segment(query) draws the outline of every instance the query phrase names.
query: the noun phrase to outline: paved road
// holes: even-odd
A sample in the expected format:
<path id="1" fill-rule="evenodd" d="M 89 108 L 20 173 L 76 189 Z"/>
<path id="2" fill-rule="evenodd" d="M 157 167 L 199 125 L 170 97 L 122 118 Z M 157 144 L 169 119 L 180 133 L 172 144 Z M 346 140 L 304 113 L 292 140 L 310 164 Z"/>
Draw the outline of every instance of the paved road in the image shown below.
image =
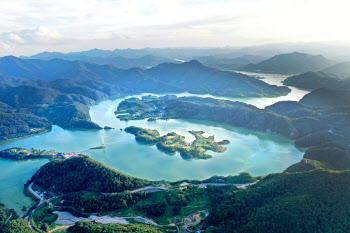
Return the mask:
<path id="1" fill-rule="evenodd" d="M 196 185 L 200 188 L 207 188 L 207 186 L 224 186 L 231 185 L 235 186 L 239 188 L 244 188 L 244 189 L 251 185 L 255 184 L 258 182 L 255 182 L 251 183 L 240 184 L 228 183 L 204 183 L 198 184 Z"/>
<path id="2" fill-rule="evenodd" d="M 31 185 L 28 186 L 28 190 L 36 197 L 42 201 L 43 199 L 41 196 L 32 189 L 33 182 L 29 184 Z"/>
<path id="3" fill-rule="evenodd" d="M 159 191 L 163 190 L 167 190 L 169 189 L 164 186 L 166 185 L 161 185 L 163 186 L 148 186 L 138 189 L 131 191 L 132 192 L 148 191 L 153 191 L 153 192 L 157 190 Z"/>

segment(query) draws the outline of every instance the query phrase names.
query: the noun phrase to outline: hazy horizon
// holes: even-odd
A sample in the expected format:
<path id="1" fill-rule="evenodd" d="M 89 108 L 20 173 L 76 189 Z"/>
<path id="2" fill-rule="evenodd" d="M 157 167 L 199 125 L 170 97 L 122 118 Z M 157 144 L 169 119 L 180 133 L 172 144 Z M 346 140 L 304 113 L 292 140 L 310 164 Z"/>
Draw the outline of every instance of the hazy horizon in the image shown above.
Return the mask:
<path id="1" fill-rule="evenodd" d="M 3 2 L 0 11 L 0 55 L 31 55 L 46 51 L 68 52 L 89 50 L 95 48 L 110 50 L 117 49 L 161 48 L 194 47 L 198 48 L 239 47 L 281 43 L 318 43 L 347 44 L 350 39 L 350 33 L 345 29 L 350 17 L 347 13 L 349 2 L 342 0 L 329 1 L 303 0 L 253 0 L 249 1 L 237 0 L 184 0 L 168 1 L 150 0 L 144 1 L 108 0 L 68 1 L 64 0 L 54 1 L 15 0 L 8 2 Z"/>

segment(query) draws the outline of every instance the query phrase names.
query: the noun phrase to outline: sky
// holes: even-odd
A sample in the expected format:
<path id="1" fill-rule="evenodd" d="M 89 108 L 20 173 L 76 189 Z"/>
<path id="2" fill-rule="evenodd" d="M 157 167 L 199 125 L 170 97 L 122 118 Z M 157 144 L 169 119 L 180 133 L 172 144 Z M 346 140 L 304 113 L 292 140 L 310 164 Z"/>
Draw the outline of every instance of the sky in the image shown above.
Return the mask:
<path id="1" fill-rule="evenodd" d="M 10 0 L 0 0 L 0 56 L 9 55 L 30 55 L 45 51 L 53 51 L 66 52 L 87 50 L 92 48 L 107 49 L 141 48 L 148 47 L 158 48 L 165 47 L 205 47 L 246 46 L 285 42 L 350 42 L 350 31 L 348 25 L 350 21 L 350 2 L 346 0 L 198 0 Z"/>

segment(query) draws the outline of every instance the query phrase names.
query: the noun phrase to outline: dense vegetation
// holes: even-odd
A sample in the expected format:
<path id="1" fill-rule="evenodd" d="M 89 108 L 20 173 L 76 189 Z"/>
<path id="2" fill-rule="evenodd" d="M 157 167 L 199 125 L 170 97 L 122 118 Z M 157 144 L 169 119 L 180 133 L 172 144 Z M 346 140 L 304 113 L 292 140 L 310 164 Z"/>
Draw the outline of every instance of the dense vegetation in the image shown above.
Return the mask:
<path id="1" fill-rule="evenodd" d="M 12 107 L 4 103 L 0 102 L 0 140 L 5 140 L 15 138 L 46 132 L 51 128 L 47 120 L 34 115 L 34 114 L 18 111 Z"/>
<path id="2" fill-rule="evenodd" d="M 49 189 L 55 192 L 61 193 L 65 193 L 83 191 L 103 192 L 107 193 L 116 192 L 121 192 L 126 190 L 130 190 L 145 186 L 151 183 L 150 181 L 131 177 L 108 167 L 88 157 L 83 156 L 81 157 L 76 157 L 61 161 L 53 161 L 42 166 L 34 176 L 35 178 L 34 184 L 39 186 L 45 189 Z"/>
<path id="3" fill-rule="evenodd" d="M 180 186 L 169 189 L 171 190 L 149 193 L 147 198 L 140 200 L 134 205 L 127 209 L 118 211 L 115 213 L 119 216 L 124 216 L 132 213 L 135 216 L 146 216 L 151 218 L 159 224 L 163 225 L 167 225 L 171 222 L 175 224 L 181 224 L 181 219 L 196 212 L 210 209 L 210 201 L 208 192 L 209 188 L 200 188 L 191 185 L 187 186 Z M 237 189 L 236 187 L 230 186 L 222 186 L 232 191 Z"/>
<path id="4" fill-rule="evenodd" d="M 78 192 L 80 193 L 68 194 L 61 198 L 64 200 L 63 209 L 66 209 L 76 214 L 84 215 L 86 213 L 98 213 L 110 211 L 114 211 L 122 209 L 130 208 L 134 205 L 139 201 L 148 197 L 149 195 L 144 192 L 139 192 L 131 193 L 133 192 L 118 193 L 109 195 L 98 193 L 82 192 Z"/>
<path id="5" fill-rule="evenodd" d="M 217 226 L 215 232 L 306 232 L 348 232 L 350 229 L 350 204 L 349 200 L 350 186 L 350 172 L 336 172 L 321 170 L 299 173 L 285 173 L 269 175 L 253 187 L 239 192 L 227 194 L 219 204 L 214 206 L 206 224 Z"/>
<path id="6" fill-rule="evenodd" d="M 67 233 L 103 233 L 101 232 L 110 233 L 127 233 L 131 232 L 136 233 L 159 233 L 163 232 L 156 227 L 155 227 L 143 224 L 130 224 L 126 225 L 118 224 L 103 224 L 95 222 L 91 222 L 82 221 L 78 222 L 73 226 L 67 229 Z"/>
<path id="7" fill-rule="evenodd" d="M 0 230 L 1 228 L 4 224 L 5 224 L 6 220 L 10 217 L 11 213 L 9 209 L 4 206 L 4 204 L 0 203 Z"/>
<path id="8" fill-rule="evenodd" d="M 23 219 L 13 220 L 8 222 L 1 230 L 2 233 L 34 233 L 34 231 L 30 229 L 28 225 L 28 220 L 25 218 L 21 218 Z"/>
<path id="9" fill-rule="evenodd" d="M 54 211 L 51 207 L 50 208 L 48 203 L 45 203 L 35 210 L 32 221 L 33 220 L 35 224 L 35 226 L 36 228 L 41 230 L 45 232 L 56 227 L 55 223 L 56 219 L 57 221 L 58 215 L 52 212 Z"/>

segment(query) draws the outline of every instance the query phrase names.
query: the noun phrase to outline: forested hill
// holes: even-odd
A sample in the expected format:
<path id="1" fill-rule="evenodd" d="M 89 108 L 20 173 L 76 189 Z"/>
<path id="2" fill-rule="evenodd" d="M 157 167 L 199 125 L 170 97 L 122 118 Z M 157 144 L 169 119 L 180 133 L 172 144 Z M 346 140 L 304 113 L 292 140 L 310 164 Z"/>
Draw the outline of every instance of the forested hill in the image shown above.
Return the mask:
<path id="1" fill-rule="evenodd" d="M 340 78 L 349 78 L 350 76 L 350 61 L 346 62 L 344 62 L 336 64 L 330 67 L 323 69 L 322 72 L 324 72 L 328 74 L 331 74 L 336 75 Z"/>
<path id="2" fill-rule="evenodd" d="M 335 62 L 326 58 L 321 55 L 310 55 L 310 54 L 294 52 L 294 53 L 283 54 L 277 55 L 271 58 L 256 64 L 249 64 L 240 68 L 242 70 L 254 72 L 274 73 L 291 74 L 297 74 L 306 72 L 311 71 L 318 71 L 325 68 L 329 67 L 335 64 Z"/>
<path id="3" fill-rule="evenodd" d="M 151 78 L 155 78 L 161 82 L 167 83 L 169 85 L 176 86 L 187 92 L 203 94 L 211 94 L 219 96 L 271 96 L 284 95 L 290 92 L 289 88 L 270 85 L 260 80 L 239 73 L 223 71 L 207 67 L 195 60 L 194 60 L 180 64 L 164 63 L 152 68 L 147 71 L 147 76 Z"/>
<path id="4" fill-rule="evenodd" d="M 350 171 L 337 172 L 322 170 L 315 170 L 315 171 L 299 173 L 284 173 L 269 175 L 252 187 L 248 189 L 228 194 L 215 205 L 207 221 L 208 226 L 212 225 L 216 227 L 215 232 L 277 232 L 342 232 L 350 232 Z"/>
<path id="5" fill-rule="evenodd" d="M 296 75 L 289 77 L 283 81 L 283 84 L 288 86 L 292 86 L 303 89 L 310 90 L 315 90 L 315 89 L 328 87 L 329 88 L 341 88 L 344 82 L 343 80 L 338 79 L 338 76 L 329 74 L 322 72 L 308 72 L 297 75 Z"/>
<path id="6" fill-rule="evenodd" d="M 55 192 L 66 193 L 82 191 L 101 192 L 107 193 L 120 192 L 127 190 L 131 190 L 151 184 L 150 181 L 132 177 L 110 168 L 88 157 L 75 157 L 70 159 L 62 161 L 53 161 L 42 166 L 34 176 L 35 180 L 34 183 L 39 186 L 45 189 L 52 190 Z"/>

